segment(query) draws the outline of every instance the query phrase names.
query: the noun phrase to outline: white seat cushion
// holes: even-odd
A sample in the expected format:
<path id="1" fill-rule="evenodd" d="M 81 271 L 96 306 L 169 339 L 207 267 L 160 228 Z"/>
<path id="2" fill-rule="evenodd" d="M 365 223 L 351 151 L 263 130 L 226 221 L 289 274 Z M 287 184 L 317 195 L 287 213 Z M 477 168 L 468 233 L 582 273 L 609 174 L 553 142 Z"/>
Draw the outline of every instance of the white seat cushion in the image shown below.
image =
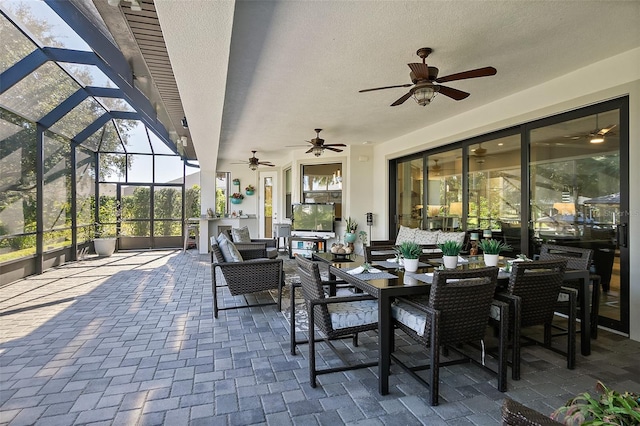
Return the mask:
<path id="1" fill-rule="evenodd" d="M 327 305 L 331 320 L 333 329 L 337 330 L 348 327 L 353 327 L 377 323 L 378 321 L 378 304 L 376 300 L 365 300 L 352 302 L 336 303 Z"/>
<path id="2" fill-rule="evenodd" d="M 407 304 L 402 302 L 394 302 L 391 307 L 391 313 L 392 317 L 414 331 L 420 336 L 424 336 L 426 324 L 427 315 L 425 312 Z M 414 299 L 419 300 L 421 304 L 428 304 L 429 296 L 421 296 Z"/>

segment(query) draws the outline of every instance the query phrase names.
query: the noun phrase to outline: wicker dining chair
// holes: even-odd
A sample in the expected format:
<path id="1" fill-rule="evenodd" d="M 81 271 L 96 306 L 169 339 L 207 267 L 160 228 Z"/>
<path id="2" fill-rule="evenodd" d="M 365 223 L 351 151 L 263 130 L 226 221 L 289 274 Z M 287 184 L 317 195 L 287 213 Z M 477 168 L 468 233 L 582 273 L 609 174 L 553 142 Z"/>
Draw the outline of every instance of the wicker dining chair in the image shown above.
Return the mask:
<path id="1" fill-rule="evenodd" d="M 254 245 L 244 250 L 239 243 L 237 249 L 242 256 L 243 261 L 237 262 L 230 262 L 226 261 L 218 245 L 213 237 L 211 247 L 211 268 L 214 311 L 214 317 L 218 319 L 218 311 L 223 310 L 273 305 L 277 305 L 277 310 L 281 311 L 282 290 L 284 283 L 283 259 L 266 259 L 266 246 L 258 247 Z M 224 307 L 218 307 L 218 290 L 222 287 L 227 287 L 232 296 L 244 295 L 246 304 Z M 245 295 L 264 291 L 278 289 L 278 302 L 249 303 Z"/>
<path id="2" fill-rule="evenodd" d="M 539 260 L 567 259 L 567 269 L 584 270 L 590 270 L 593 261 L 594 251 L 590 249 L 548 244 L 542 244 L 540 251 Z M 591 338 L 596 339 L 597 337 L 600 299 L 600 276 L 596 274 L 590 274 L 590 279 L 592 286 L 590 310 L 590 330 Z M 561 309 L 566 309 L 567 300 L 561 293 L 558 306 Z M 563 286 L 572 286 L 571 283 L 564 282 Z"/>
<path id="3" fill-rule="evenodd" d="M 512 377 L 515 381 L 520 379 L 521 347 L 530 344 L 537 344 L 562 355 L 567 358 L 567 369 L 574 369 L 576 356 L 576 320 L 577 290 L 570 288 L 562 287 L 567 259 L 560 260 L 517 262 L 513 262 L 508 287 L 504 292 L 496 293 L 496 298 L 510 304 L 509 334 L 510 333 Z M 568 318 L 567 349 L 564 351 L 552 345 L 552 322 L 554 318 L 556 303 L 561 292 L 568 296 Z M 521 333 L 521 329 L 533 326 L 544 326 L 543 342 Z"/>
<path id="4" fill-rule="evenodd" d="M 317 385 L 316 380 L 318 375 L 369 367 L 377 365 L 377 360 L 371 362 L 351 363 L 343 357 L 331 342 L 331 340 L 349 337 L 353 338 L 353 345 L 358 347 L 358 333 L 378 329 L 378 306 L 377 301 L 374 297 L 367 295 L 358 295 L 342 297 L 326 297 L 319 270 L 318 264 L 301 256 L 297 256 L 296 259 L 304 298 L 308 309 L 309 345 L 309 362 L 310 384 L 314 389 Z M 325 336 L 319 340 L 323 340 L 343 362 L 342 366 L 320 369 L 316 367 L 316 328 Z"/>
<path id="5" fill-rule="evenodd" d="M 429 349 L 429 365 L 409 366 L 392 353 L 393 360 L 422 384 L 430 389 L 430 405 L 438 405 L 439 395 L 439 367 L 470 362 L 489 370 L 484 363 L 484 350 L 481 356 L 470 354 L 471 348 L 463 349 L 462 345 L 467 344 L 477 347 L 479 343 L 484 341 L 491 311 L 497 309 L 503 318 L 499 336 L 497 361 L 498 365 L 496 371 L 490 370 L 497 376 L 498 390 L 504 392 L 507 388 L 507 382 L 508 304 L 493 300 L 497 282 L 498 267 L 462 270 L 435 270 L 429 296 L 399 297 L 392 307 L 392 315 L 395 325 L 411 338 Z M 440 362 L 440 349 L 457 352 L 458 358 L 447 361 Z M 415 372 L 429 368 L 429 381 L 425 380 Z"/>

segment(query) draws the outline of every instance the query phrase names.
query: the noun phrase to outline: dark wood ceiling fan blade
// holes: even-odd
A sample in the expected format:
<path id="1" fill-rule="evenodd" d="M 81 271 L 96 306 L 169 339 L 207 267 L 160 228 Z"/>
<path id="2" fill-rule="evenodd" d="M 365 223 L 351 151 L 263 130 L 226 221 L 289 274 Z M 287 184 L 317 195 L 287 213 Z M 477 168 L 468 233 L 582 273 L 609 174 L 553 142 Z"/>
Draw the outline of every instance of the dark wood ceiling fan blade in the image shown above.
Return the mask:
<path id="1" fill-rule="evenodd" d="M 306 153 L 310 153 L 313 152 L 313 151 L 315 147 L 310 148 L 308 151 L 304 152 Z"/>
<path id="2" fill-rule="evenodd" d="M 325 148 L 332 151 L 337 152 L 341 152 L 344 150 L 340 149 L 334 148 L 330 146 L 325 145 L 324 148 Z"/>
<path id="3" fill-rule="evenodd" d="M 470 94 L 466 92 L 448 87 L 444 86 L 437 86 L 438 88 L 438 92 L 453 99 L 458 101 L 467 98 Z"/>
<path id="4" fill-rule="evenodd" d="M 348 146 L 346 144 L 338 143 L 334 144 L 325 144 L 322 146 L 327 147 L 334 147 L 339 146 L 344 147 Z"/>
<path id="5" fill-rule="evenodd" d="M 359 93 L 369 92 L 372 91 L 388 89 L 393 88 L 409 87 L 413 85 L 412 83 L 408 83 L 406 84 L 398 85 L 382 87 L 375 88 L 369 89 L 360 90 Z"/>
<path id="6" fill-rule="evenodd" d="M 412 92 L 410 91 L 404 95 L 393 103 L 392 102 L 391 106 L 397 106 L 402 104 L 403 103 L 412 96 Z"/>
<path id="7" fill-rule="evenodd" d="M 423 63 L 409 63 L 408 65 L 413 73 L 417 79 L 422 80 L 428 80 L 429 78 L 429 69 L 427 65 Z"/>
<path id="8" fill-rule="evenodd" d="M 266 166 L 273 167 L 276 165 L 266 162 L 259 162 L 258 165 L 262 166 Z"/>
<path id="9" fill-rule="evenodd" d="M 473 78 L 489 76 L 495 75 L 498 71 L 493 67 L 485 67 L 482 68 L 471 70 L 449 75 L 442 77 L 436 79 L 435 81 L 439 83 L 459 80 Z"/>

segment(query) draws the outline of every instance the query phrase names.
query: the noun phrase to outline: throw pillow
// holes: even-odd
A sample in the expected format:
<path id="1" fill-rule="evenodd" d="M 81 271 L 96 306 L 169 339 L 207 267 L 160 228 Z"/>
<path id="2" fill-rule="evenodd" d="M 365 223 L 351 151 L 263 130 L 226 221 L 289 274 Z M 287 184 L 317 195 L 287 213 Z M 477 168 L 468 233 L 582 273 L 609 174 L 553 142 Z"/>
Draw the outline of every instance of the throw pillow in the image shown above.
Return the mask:
<path id="1" fill-rule="evenodd" d="M 418 229 L 415 233 L 415 237 L 414 242 L 421 245 L 434 245 L 438 243 L 438 237 L 441 232 L 440 230 L 434 231 L 422 230 Z"/>
<path id="2" fill-rule="evenodd" d="M 401 225 L 397 235 L 396 241 L 396 245 L 399 245 L 406 241 L 408 241 L 413 242 L 415 238 L 415 234 L 417 230 L 417 228 L 411 228 Z"/>
<path id="3" fill-rule="evenodd" d="M 455 241 L 462 245 L 465 241 L 465 232 L 441 232 L 438 237 L 438 244 L 441 244 L 447 241 Z"/>
<path id="4" fill-rule="evenodd" d="M 219 243 L 219 247 L 222 254 L 226 262 L 242 262 L 243 260 L 242 256 L 233 243 L 222 237 L 222 242 Z"/>
<path id="5" fill-rule="evenodd" d="M 246 226 L 245 226 L 241 228 L 232 228 L 231 230 L 233 242 L 251 242 L 251 239 L 248 227 Z"/>

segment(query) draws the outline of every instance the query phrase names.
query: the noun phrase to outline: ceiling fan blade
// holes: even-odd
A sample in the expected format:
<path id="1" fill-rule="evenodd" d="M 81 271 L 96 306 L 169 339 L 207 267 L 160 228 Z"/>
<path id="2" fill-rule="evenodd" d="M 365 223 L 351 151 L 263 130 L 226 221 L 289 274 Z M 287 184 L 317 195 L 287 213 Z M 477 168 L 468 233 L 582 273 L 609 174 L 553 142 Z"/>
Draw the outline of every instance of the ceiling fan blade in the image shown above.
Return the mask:
<path id="1" fill-rule="evenodd" d="M 448 87 L 444 86 L 435 86 L 438 87 L 438 92 L 453 99 L 458 101 L 467 98 L 470 94 L 466 92 Z"/>
<path id="2" fill-rule="evenodd" d="M 428 80 L 429 78 L 429 69 L 427 65 L 423 63 L 409 63 L 408 65 L 415 76 L 418 80 Z"/>
<path id="3" fill-rule="evenodd" d="M 604 135 L 616 127 L 618 125 L 616 125 L 609 126 L 611 127 L 601 129 L 598 133 L 598 135 L 604 136 Z"/>
<path id="4" fill-rule="evenodd" d="M 337 143 L 335 144 L 325 144 L 322 146 L 327 147 L 333 147 L 331 146 L 335 147 L 337 146 L 346 147 L 347 145 L 341 143 Z"/>
<path id="5" fill-rule="evenodd" d="M 344 150 L 340 149 L 334 148 L 330 146 L 325 145 L 324 147 L 329 150 L 336 152 L 341 152 Z"/>
<path id="6" fill-rule="evenodd" d="M 235 165 L 240 164 L 249 164 L 249 163 L 245 161 L 246 162 L 238 162 L 228 163 L 231 164 L 237 164 Z"/>
<path id="7" fill-rule="evenodd" d="M 315 147 L 311 148 L 307 151 L 304 153 L 309 153 L 313 152 L 313 151 Z"/>
<path id="8" fill-rule="evenodd" d="M 389 106 L 397 106 L 402 104 L 403 103 L 412 96 L 412 92 L 410 91 L 404 95 Z"/>
<path id="9" fill-rule="evenodd" d="M 360 90 L 359 93 L 362 93 L 372 91 L 387 89 L 393 88 L 408 87 L 412 86 L 414 84 L 410 83 L 406 83 L 408 84 L 389 86 L 376 88 Z"/>
<path id="10" fill-rule="evenodd" d="M 486 67 L 462 72 L 438 78 L 435 81 L 439 83 L 459 80 L 473 78 L 489 76 L 495 75 L 498 71 L 493 67 Z"/>
<path id="11" fill-rule="evenodd" d="M 261 165 L 270 166 L 274 166 L 274 164 L 271 164 L 273 163 L 266 161 L 268 162 L 259 162 L 256 164 Z"/>

